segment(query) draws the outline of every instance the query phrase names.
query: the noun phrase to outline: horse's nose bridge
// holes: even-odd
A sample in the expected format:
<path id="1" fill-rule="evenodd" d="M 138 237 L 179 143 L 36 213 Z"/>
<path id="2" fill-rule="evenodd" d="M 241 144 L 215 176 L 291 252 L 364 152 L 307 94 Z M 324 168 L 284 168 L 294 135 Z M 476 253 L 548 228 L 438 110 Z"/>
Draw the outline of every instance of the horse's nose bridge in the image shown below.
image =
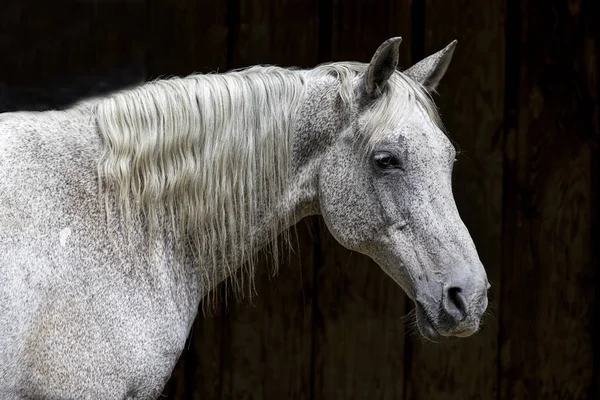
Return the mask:
<path id="1" fill-rule="evenodd" d="M 481 262 L 473 239 L 467 227 L 459 214 L 457 208 L 448 210 L 443 216 L 443 223 L 445 236 L 446 246 L 452 257 L 454 262 L 460 264 L 469 269 L 475 274 L 479 273 L 479 270 L 482 269 Z"/>
<path id="2" fill-rule="evenodd" d="M 419 222 L 422 227 L 422 240 L 421 245 L 425 247 L 430 262 L 438 267 L 447 277 L 443 280 L 449 281 L 457 278 L 461 285 L 471 285 L 467 282 L 471 278 L 478 282 L 477 286 L 487 286 L 487 277 L 473 239 L 466 225 L 460 215 L 451 193 L 447 193 L 442 190 L 436 195 L 427 197 L 428 202 L 424 202 L 420 211 Z"/>
<path id="3" fill-rule="evenodd" d="M 431 247 L 430 252 L 437 255 L 439 258 L 438 262 L 452 265 L 459 270 L 465 269 L 470 269 L 474 274 L 479 267 L 480 260 L 473 240 L 467 228 L 461 219 L 448 215 L 442 215 L 439 221 L 433 224 L 429 228 L 429 236 L 436 239 L 431 242 Z"/>

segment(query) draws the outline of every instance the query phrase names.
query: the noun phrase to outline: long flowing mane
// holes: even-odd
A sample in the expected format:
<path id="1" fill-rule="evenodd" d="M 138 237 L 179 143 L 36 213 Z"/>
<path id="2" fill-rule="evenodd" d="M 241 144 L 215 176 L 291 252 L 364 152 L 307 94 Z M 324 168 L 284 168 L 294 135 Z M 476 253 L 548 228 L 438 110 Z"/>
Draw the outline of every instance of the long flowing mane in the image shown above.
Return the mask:
<path id="1" fill-rule="evenodd" d="M 245 287 L 252 291 L 256 250 L 249 238 L 265 210 L 275 210 L 283 200 L 291 174 L 290 159 L 291 138 L 305 96 L 307 79 L 329 76 L 337 77 L 339 94 L 345 104 L 353 105 L 355 82 L 365 71 L 367 64 L 347 62 L 322 65 L 311 70 L 297 70 L 274 67 L 257 67 L 220 74 L 198 75 L 149 82 L 137 88 L 114 94 L 97 102 L 94 107 L 98 127 L 104 148 L 98 167 L 107 205 L 109 195 L 113 194 L 119 212 L 126 222 L 142 216 L 151 242 L 166 229 L 172 236 L 180 254 L 196 256 L 202 268 L 202 288 L 214 287 L 223 271 L 232 277 L 237 263 L 244 261 L 246 279 L 233 280 L 234 290 L 240 294 Z M 433 116 L 437 116 L 432 102 L 419 85 L 398 72 L 391 79 L 390 92 L 371 108 L 365 133 L 365 148 L 372 146 L 383 133 L 377 128 L 403 116 L 414 105 L 421 105 Z M 290 221 L 281 220 L 279 229 L 273 229 L 273 257 L 277 262 L 276 236 L 287 227 Z"/>

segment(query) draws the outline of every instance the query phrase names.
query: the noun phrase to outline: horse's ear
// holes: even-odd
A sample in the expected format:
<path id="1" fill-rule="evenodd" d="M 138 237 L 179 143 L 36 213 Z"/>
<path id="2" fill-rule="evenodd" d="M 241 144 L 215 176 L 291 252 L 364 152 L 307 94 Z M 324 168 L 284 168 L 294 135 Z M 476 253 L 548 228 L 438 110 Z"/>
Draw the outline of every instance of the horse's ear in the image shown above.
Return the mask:
<path id="1" fill-rule="evenodd" d="M 444 75 L 450 63 L 458 40 L 454 40 L 443 49 L 433 54 L 422 60 L 403 72 L 405 74 L 421 84 L 429 91 L 434 91 Z"/>
<path id="2" fill-rule="evenodd" d="M 396 69 L 398 64 L 399 54 L 399 47 L 402 37 L 395 37 L 387 40 L 381 44 L 375 53 L 366 71 L 364 89 L 366 94 L 371 97 L 377 97 L 381 92 Z"/>

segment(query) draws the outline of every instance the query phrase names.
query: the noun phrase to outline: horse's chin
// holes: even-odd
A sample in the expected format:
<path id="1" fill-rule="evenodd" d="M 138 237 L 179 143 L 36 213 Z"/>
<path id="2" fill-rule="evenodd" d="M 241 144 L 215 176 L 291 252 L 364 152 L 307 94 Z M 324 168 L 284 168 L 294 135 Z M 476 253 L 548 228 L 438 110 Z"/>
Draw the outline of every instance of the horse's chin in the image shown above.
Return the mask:
<path id="1" fill-rule="evenodd" d="M 479 324 L 472 324 L 462 330 L 446 330 L 435 324 L 424 308 L 420 303 L 416 302 L 416 320 L 419 331 L 424 338 L 433 341 L 439 341 L 444 339 L 461 338 L 465 338 L 471 336 L 479 330 Z"/>

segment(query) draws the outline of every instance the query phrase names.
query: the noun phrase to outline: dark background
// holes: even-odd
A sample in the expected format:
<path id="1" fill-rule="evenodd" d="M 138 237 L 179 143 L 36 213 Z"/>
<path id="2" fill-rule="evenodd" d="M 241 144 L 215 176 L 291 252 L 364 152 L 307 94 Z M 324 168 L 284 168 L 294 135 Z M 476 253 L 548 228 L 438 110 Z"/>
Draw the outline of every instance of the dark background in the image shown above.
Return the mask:
<path id="1" fill-rule="evenodd" d="M 600 399 L 600 371 L 599 306 L 597 184 L 599 121 L 599 2 L 594 0 L 392 0 L 388 1 L 328 0 L 268 0 L 26 1 L 4 0 L 0 6 L 0 110 L 61 108 L 83 95 L 96 94 L 159 76 L 226 70 L 261 63 L 307 67 L 326 61 L 353 60 L 368 62 L 379 43 L 392 36 L 403 36 L 400 65 L 403 69 L 458 38 L 459 44 L 436 99 L 451 135 L 462 151 L 454 176 L 455 195 L 462 217 L 471 232 L 491 280 L 490 313 L 481 332 L 469 338 L 434 345 L 411 333 L 405 315 L 413 308 L 401 290 L 368 258 L 345 250 L 332 239 L 317 216 L 298 225 L 299 246 L 275 278 L 270 279 L 266 266 L 257 278 L 257 297 L 237 304 L 232 298 L 210 318 L 196 320 L 188 346 L 163 394 L 171 399 Z"/>

